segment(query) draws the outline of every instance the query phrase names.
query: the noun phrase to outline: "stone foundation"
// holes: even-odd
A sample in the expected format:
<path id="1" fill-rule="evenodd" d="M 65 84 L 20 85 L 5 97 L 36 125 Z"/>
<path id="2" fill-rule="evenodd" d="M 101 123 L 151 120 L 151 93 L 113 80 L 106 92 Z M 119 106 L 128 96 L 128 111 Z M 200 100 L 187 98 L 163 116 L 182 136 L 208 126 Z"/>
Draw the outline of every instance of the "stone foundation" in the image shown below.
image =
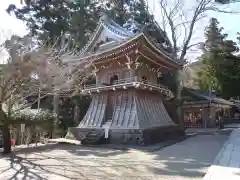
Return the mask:
<path id="1" fill-rule="evenodd" d="M 163 127 L 159 127 L 148 129 L 141 130 L 139 129 L 133 130 L 135 129 L 110 129 L 109 132 L 109 138 L 108 142 L 112 144 L 131 144 L 144 145 L 157 143 L 166 140 L 173 139 L 179 136 L 184 135 L 184 133 L 180 128 L 180 127 L 176 125 L 172 125 L 172 126 Z M 81 141 L 92 129 L 90 128 L 69 128 L 69 132 L 68 134 L 69 138 L 70 136 L 74 137 L 74 139 Z M 95 130 L 100 131 L 104 131 L 104 129 L 93 129 Z"/>
<path id="2" fill-rule="evenodd" d="M 173 125 L 175 126 L 161 127 L 153 128 L 149 129 L 139 130 L 110 130 L 109 142 L 115 144 L 113 143 L 126 144 L 133 144 L 144 145 L 157 143 L 166 140 L 173 139 L 176 137 L 184 134 L 184 132 L 180 130 L 179 126 Z"/>
<path id="3" fill-rule="evenodd" d="M 72 139 L 80 141 L 85 138 L 88 133 L 92 131 L 93 129 L 94 128 L 84 128 L 72 127 L 68 129 L 68 132 L 66 136 L 65 137 L 65 138 L 70 139 Z M 103 131 L 105 129 L 94 129 L 94 130 L 99 130 Z"/>

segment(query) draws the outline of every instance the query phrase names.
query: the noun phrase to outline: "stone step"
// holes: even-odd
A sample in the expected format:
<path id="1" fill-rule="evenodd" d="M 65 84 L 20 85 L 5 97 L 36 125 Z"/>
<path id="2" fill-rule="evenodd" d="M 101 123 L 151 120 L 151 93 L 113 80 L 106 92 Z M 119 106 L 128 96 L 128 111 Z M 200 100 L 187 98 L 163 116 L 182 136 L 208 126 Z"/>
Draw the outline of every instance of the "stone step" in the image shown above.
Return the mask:
<path id="1" fill-rule="evenodd" d="M 82 144 L 98 144 L 101 139 L 103 135 L 103 131 L 101 130 L 102 131 L 96 130 L 91 131 L 88 135 L 87 133 L 86 137 L 82 140 Z"/>
<path id="2" fill-rule="evenodd" d="M 96 136 L 100 133 L 92 133 L 87 136 Z"/>

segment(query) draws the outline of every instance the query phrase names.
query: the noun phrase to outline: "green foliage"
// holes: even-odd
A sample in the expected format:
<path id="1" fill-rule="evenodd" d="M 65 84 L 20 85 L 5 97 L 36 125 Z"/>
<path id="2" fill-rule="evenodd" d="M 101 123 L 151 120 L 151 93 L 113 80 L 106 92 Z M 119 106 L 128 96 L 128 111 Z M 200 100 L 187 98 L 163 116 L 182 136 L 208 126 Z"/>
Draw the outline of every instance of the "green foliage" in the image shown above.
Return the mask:
<path id="1" fill-rule="evenodd" d="M 59 108 L 59 112 L 58 117 L 59 115 L 60 126 L 65 130 L 67 130 L 68 127 L 73 127 L 74 125 L 74 105 L 75 105 L 71 98 L 63 97 L 60 98 Z"/>
<path id="2" fill-rule="evenodd" d="M 18 111 L 12 114 L 10 118 L 13 120 L 11 121 L 18 121 L 21 122 L 21 119 L 29 121 L 39 122 L 40 121 L 51 121 L 53 120 L 53 116 L 51 112 L 52 111 L 46 110 L 39 110 L 27 109 L 23 109 L 25 110 Z M 15 122 L 17 123 L 19 122 Z"/>
<path id="3" fill-rule="evenodd" d="M 138 24 L 142 25 L 150 22 L 152 18 L 149 14 L 147 10 L 147 5 L 146 7 L 145 1 L 141 0 L 106 0 L 106 11 L 109 16 L 116 22 L 121 25 L 123 25 L 129 20 L 133 21 Z M 129 24 L 128 24 L 129 26 L 131 25 Z"/>
<path id="4" fill-rule="evenodd" d="M 199 88 L 205 91 L 214 90 L 220 93 L 220 95 L 226 98 L 234 97 L 239 95 L 240 85 L 240 78 L 239 74 L 240 70 L 240 58 L 234 54 L 239 50 L 235 43 L 231 40 L 227 40 L 227 34 L 222 34 L 223 28 L 219 28 L 219 23 L 216 19 L 212 18 L 209 25 L 206 29 L 205 34 L 206 39 L 204 48 L 203 49 L 204 54 L 200 57 L 200 61 L 202 61 L 202 65 L 201 69 L 198 73 L 198 78 L 197 80 Z"/>
<path id="5" fill-rule="evenodd" d="M 201 56 L 200 61 L 202 61 L 201 68 L 201 69 L 198 73 L 197 71 L 198 79 L 196 79 L 198 85 L 200 89 L 204 91 L 215 90 L 219 90 L 218 85 L 218 84 L 217 80 L 215 76 L 216 70 L 214 65 L 215 55 L 213 52 L 211 53 L 206 53 Z"/>
<path id="6" fill-rule="evenodd" d="M 47 110 L 39 110 L 41 111 L 29 109 L 27 109 L 20 111 L 16 112 L 9 117 L 9 124 L 14 125 L 24 124 L 28 126 L 33 126 L 31 125 L 37 126 L 47 131 L 48 129 L 48 131 L 52 129 L 54 118 L 51 112 Z"/>
<path id="7" fill-rule="evenodd" d="M 74 97 L 68 98 L 64 97 L 60 98 L 59 111 L 59 116 L 60 126 L 65 130 L 66 130 L 70 127 L 77 126 L 78 124 L 83 118 L 86 112 L 89 107 L 91 99 L 87 96 L 76 96 Z M 74 119 L 74 110 L 75 106 L 79 106 L 80 110 L 79 115 L 79 121 L 76 125 Z"/>
<path id="8" fill-rule="evenodd" d="M 107 7 L 105 10 L 107 13 L 109 17 L 110 17 L 116 22 L 129 30 L 134 32 L 140 30 L 144 28 L 145 32 L 145 33 L 149 34 L 152 39 L 154 43 L 158 44 L 166 51 L 170 53 L 172 52 L 172 47 L 171 43 L 168 38 L 166 32 L 162 31 L 158 24 L 154 19 L 153 15 L 150 14 L 145 0 L 107 0 Z M 162 46 L 164 44 L 167 46 Z"/>
<path id="9" fill-rule="evenodd" d="M 100 11 L 99 12 L 100 7 L 96 6 L 96 1 L 84 1 L 78 0 L 74 1 L 62 0 L 38 0 L 34 1 L 31 1 L 26 5 L 18 9 L 14 4 L 9 5 L 7 12 L 12 13 L 19 19 L 24 21 L 30 30 L 33 36 L 35 36 L 42 40 L 50 40 L 50 42 L 56 41 L 56 39 L 64 34 L 71 34 L 71 40 L 80 46 L 84 44 L 86 39 L 92 32 L 96 26 L 98 19 Z"/>
<path id="10" fill-rule="evenodd" d="M 52 43 L 56 41 L 58 37 L 66 36 L 66 38 L 70 46 L 76 45 L 80 48 L 84 46 L 96 27 L 99 18 L 102 13 L 106 13 L 111 18 L 121 25 L 130 30 L 135 31 L 140 29 L 145 25 L 151 36 L 152 34 L 158 43 L 165 43 L 170 45 L 170 41 L 166 38 L 166 34 L 162 32 L 157 24 L 154 20 L 153 16 L 149 14 L 145 0 L 105 0 L 101 3 L 96 0 L 77 0 L 73 1 L 63 0 L 37 0 L 35 1 L 29 1 L 25 6 L 18 8 L 12 4 L 8 6 L 7 12 L 14 15 L 19 19 L 24 21 L 30 30 L 32 35 L 38 38 L 38 40 L 48 41 Z"/>
<path id="11" fill-rule="evenodd" d="M 89 96 L 74 96 L 76 97 L 72 97 L 72 98 L 76 105 L 78 105 L 80 107 L 79 122 L 82 120 L 86 113 L 90 105 L 91 101 L 91 97 Z"/>

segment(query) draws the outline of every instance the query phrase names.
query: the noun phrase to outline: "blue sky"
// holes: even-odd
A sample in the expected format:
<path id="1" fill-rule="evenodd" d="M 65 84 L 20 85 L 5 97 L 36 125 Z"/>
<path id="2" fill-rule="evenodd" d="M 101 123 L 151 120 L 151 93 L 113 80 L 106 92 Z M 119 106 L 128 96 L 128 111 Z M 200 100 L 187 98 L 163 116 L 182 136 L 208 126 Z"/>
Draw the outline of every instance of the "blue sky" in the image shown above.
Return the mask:
<path id="1" fill-rule="evenodd" d="M 192 39 L 192 43 L 198 42 L 200 41 L 204 41 L 204 28 L 208 23 L 209 19 L 212 17 L 216 17 L 224 28 L 226 33 L 228 33 L 230 39 L 236 39 L 236 34 L 240 29 L 239 23 L 240 15 L 240 14 L 228 14 L 212 12 L 207 13 L 207 17 L 203 19 L 196 24 L 195 31 Z M 0 5 L 0 29 L 5 33 L 1 32 L 0 35 L 0 42 L 4 39 L 13 34 L 23 35 L 27 33 L 27 29 L 23 22 L 20 21 L 15 18 L 8 15 L 5 10 L 8 6 L 11 3 L 19 5 L 20 0 L 1 0 Z M 225 10 L 239 11 L 240 13 L 240 3 L 233 3 L 235 4 L 226 5 L 222 6 Z M 156 7 L 152 10 L 155 10 L 154 14 L 155 14 L 157 20 L 158 18 L 158 8 L 160 8 L 156 5 L 158 0 L 148 0 L 150 8 L 151 7 L 155 6 Z M 193 52 L 188 54 L 188 59 L 193 62 L 195 58 L 199 56 L 199 52 Z M 190 0 L 187 1 L 190 2 Z"/>

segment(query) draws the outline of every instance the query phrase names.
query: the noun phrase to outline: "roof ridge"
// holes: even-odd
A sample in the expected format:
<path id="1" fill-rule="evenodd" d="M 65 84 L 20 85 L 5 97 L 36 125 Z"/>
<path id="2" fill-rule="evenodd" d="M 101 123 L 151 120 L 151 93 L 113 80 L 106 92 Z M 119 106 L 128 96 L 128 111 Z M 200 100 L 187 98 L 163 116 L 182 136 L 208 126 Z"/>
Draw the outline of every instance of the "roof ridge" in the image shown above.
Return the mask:
<path id="1" fill-rule="evenodd" d="M 78 54 L 81 55 L 84 53 L 91 44 L 95 38 L 98 34 L 101 29 L 101 25 L 102 26 L 110 31 L 120 36 L 125 37 L 130 37 L 136 35 L 136 34 L 129 31 L 122 27 L 113 20 L 110 18 L 105 14 L 100 17 L 95 30 L 90 37 L 88 41 L 84 47 L 80 50 Z M 116 28 L 115 30 L 113 26 L 116 26 Z M 121 31 L 118 31 L 119 30 Z"/>

